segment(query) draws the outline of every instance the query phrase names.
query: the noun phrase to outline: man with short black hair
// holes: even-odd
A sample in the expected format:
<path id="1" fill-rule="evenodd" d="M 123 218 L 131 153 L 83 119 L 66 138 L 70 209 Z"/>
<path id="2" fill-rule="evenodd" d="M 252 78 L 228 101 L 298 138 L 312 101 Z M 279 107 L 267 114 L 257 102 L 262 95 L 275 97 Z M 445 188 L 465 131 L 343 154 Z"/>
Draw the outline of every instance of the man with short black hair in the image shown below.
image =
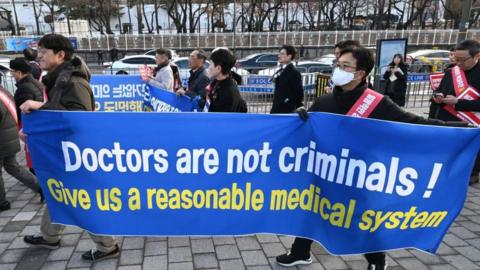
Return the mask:
<path id="1" fill-rule="evenodd" d="M 236 59 L 229 49 L 223 48 L 217 48 L 212 53 L 210 57 L 211 61 L 208 72 L 212 81 L 210 85 L 211 90 L 206 93 L 206 99 L 210 100 L 210 104 L 206 102 L 205 106 L 208 106 L 208 112 L 247 112 L 247 107 L 246 103 L 242 98 L 237 84 L 234 79 L 232 79 L 230 72 L 236 61 Z"/>
<path id="2" fill-rule="evenodd" d="M 39 56 L 41 68 L 49 72 L 41 79 L 46 88 L 46 93 L 49 100 L 45 103 L 29 100 L 24 103 L 20 106 L 21 111 L 25 113 L 41 109 L 69 111 L 94 111 L 95 105 L 93 93 L 89 83 L 90 79 L 90 74 L 84 62 L 79 58 L 73 55 L 74 51 L 71 43 L 66 37 L 56 34 L 48 34 L 41 38 L 38 44 L 39 48 Z M 60 247 L 60 235 L 65 226 L 58 224 L 52 224 L 49 213 L 48 207 L 43 214 L 40 230 L 42 234 L 30 235 L 24 236 L 24 241 L 31 245 L 40 246 L 51 249 L 55 249 Z M 96 261 L 118 256 L 119 254 L 119 248 L 115 239 L 110 236 L 98 236 L 90 234 L 97 247 L 82 254 L 83 259 L 91 261 Z"/>
<path id="3" fill-rule="evenodd" d="M 480 66 L 479 62 L 480 56 L 480 43 L 475 40 L 465 40 L 458 45 L 453 52 L 455 60 L 455 65 L 445 71 L 445 74 L 439 86 L 436 90 L 430 106 L 429 117 L 434 119 L 438 119 L 446 121 L 456 121 L 460 120 L 465 121 L 465 119 L 461 117 L 461 113 L 480 112 L 480 99 L 457 98 L 458 96 L 471 87 L 470 91 L 474 91 L 478 94 L 480 90 Z M 480 156 L 478 156 L 471 174 L 470 181 L 470 185 L 479 182 L 480 164 Z M 464 85 L 464 87 L 459 87 L 459 85 Z"/>
<path id="4" fill-rule="evenodd" d="M 21 122 L 21 116 L 20 107 L 24 102 L 28 100 L 32 100 L 40 102 L 43 102 L 43 85 L 38 81 L 34 79 L 31 73 L 32 68 L 25 58 L 18 57 L 10 61 L 9 66 L 16 82 L 17 89 L 15 92 L 14 98 L 17 109 L 17 114 L 19 122 Z"/>
<path id="5" fill-rule="evenodd" d="M 325 112 L 344 115 L 385 120 L 408 123 L 432 125 L 466 126 L 466 124 L 459 122 L 446 123 L 438 120 L 428 120 L 411 113 L 405 111 L 397 105 L 389 98 L 367 88 L 366 78 L 373 68 L 374 64 L 373 56 L 369 50 L 362 47 L 355 47 L 342 50 L 331 78 L 336 86 L 331 93 L 319 97 L 310 108 L 309 111 L 316 112 Z M 276 260 L 278 264 L 288 267 L 303 264 L 308 264 L 312 263 L 310 252 L 312 240 L 298 237 L 295 240 L 289 253 L 278 256 Z M 372 270 L 381 270 L 386 269 L 385 252 L 368 253 L 365 256 L 369 264 L 367 269 Z M 357 108 L 366 108 L 368 109 L 361 111 L 372 111 L 367 115 L 354 115 L 359 110 L 351 110 Z M 309 117 L 305 110 L 298 109 L 299 115 L 305 120 Z M 367 94 L 371 103 L 356 103 L 366 99 Z"/>
<path id="6" fill-rule="evenodd" d="M 335 58 L 338 60 L 339 56 L 340 58 L 341 51 L 348 48 L 352 48 L 359 47 L 361 46 L 359 42 L 356 40 L 344 40 L 335 44 L 334 49 Z"/>
<path id="7" fill-rule="evenodd" d="M 14 98 L 17 111 L 18 123 L 19 128 L 22 135 L 22 127 L 20 107 L 24 102 L 28 100 L 32 100 L 42 102 L 44 97 L 43 92 L 43 85 L 37 80 L 33 77 L 31 73 L 33 69 L 32 65 L 28 63 L 26 59 L 18 57 L 10 61 L 10 68 L 12 71 L 13 76 L 16 81 L 17 90 L 15 91 Z M 25 150 L 25 154 L 27 166 L 31 173 L 35 174 L 28 149 L 26 143 L 24 146 Z M 25 138 L 21 135 L 22 140 Z"/>
<path id="8" fill-rule="evenodd" d="M 304 96 L 301 73 L 295 68 L 292 62 L 295 59 L 296 51 L 294 47 L 289 45 L 283 45 L 279 52 L 278 61 L 280 65 L 279 67 L 273 76 L 274 90 L 274 94 L 272 106 L 270 113 L 272 114 L 285 113 L 292 113 L 297 108 L 302 106 Z"/>

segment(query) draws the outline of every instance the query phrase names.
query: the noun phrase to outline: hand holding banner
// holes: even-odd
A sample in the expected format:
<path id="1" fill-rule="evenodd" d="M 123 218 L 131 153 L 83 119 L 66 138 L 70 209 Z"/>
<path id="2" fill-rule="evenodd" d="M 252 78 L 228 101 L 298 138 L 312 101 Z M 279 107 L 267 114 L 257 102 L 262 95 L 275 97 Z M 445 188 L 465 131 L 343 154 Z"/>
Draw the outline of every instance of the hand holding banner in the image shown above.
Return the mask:
<path id="1" fill-rule="evenodd" d="M 150 66 L 144 65 L 139 65 L 138 67 L 141 78 L 143 81 L 147 82 L 151 79 L 153 78 L 153 70 Z"/>

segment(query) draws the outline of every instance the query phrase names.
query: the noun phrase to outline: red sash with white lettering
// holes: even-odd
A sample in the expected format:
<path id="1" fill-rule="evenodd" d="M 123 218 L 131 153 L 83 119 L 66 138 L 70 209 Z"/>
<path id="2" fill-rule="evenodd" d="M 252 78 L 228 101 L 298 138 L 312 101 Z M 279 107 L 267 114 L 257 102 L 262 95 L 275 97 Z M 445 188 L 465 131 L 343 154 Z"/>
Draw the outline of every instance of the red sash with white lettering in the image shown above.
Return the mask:
<path id="1" fill-rule="evenodd" d="M 465 75 L 464 71 L 457 66 L 452 69 L 452 76 L 454 87 L 455 93 L 458 99 L 472 100 L 476 100 L 480 98 L 480 95 L 476 89 L 469 85 Z M 474 125 L 479 126 L 480 124 L 480 112 L 468 112 L 456 111 L 453 105 L 445 105 L 444 109 L 459 119 Z"/>
<path id="2" fill-rule="evenodd" d="M 431 86 L 431 89 L 434 91 L 436 91 L 440 84 L 445 74 L 446 73 L 433 73 L 429 75 L 430 82 Z"/>
<path id="3" fill-rule="evenodd" d="M 347 115 L 355 117 L 364 118 L 368 118 L 369 116 L 378 105 L 383 98 L 384 96 L 381 94 L 375 91 L 368 88 L 367 88 L 362 95 L 355 103 L 348 112 Z"/>
<path id="4" fill-rule="evenodd" d="M 18 126 L 18 121 L 15 103 L 14 102 L 4 91 L 0 90 L 0 100 L 7 108 L 17 124 Z"/>

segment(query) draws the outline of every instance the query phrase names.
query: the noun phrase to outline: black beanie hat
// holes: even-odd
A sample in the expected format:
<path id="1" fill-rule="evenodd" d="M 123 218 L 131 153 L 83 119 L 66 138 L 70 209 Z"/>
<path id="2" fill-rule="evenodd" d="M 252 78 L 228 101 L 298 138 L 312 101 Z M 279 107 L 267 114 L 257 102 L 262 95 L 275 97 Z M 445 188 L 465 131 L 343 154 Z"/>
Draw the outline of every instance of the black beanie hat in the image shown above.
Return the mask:
<path id="1" fill-rule="evenodd" d="M 17 71 L 20 71 L 24 73 L 31 73 L 31 67 L 25 58 L 21 57 L 18 57 L 12 60 L 11 60 L 9 65 L 10 69 Z"/>

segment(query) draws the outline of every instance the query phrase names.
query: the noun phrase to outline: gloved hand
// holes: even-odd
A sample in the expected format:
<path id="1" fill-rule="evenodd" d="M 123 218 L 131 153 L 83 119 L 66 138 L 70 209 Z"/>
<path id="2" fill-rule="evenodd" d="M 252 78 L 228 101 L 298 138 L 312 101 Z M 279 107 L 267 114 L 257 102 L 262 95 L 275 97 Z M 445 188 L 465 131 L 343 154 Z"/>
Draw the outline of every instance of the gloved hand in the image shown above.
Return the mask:
<path id="1" fill-rule="evenodd" d="M 297 108 L 295 111 L 298 115 L 303 121 L 307 121 L 309 116 L 307 111 L 304 106 Z"/>

